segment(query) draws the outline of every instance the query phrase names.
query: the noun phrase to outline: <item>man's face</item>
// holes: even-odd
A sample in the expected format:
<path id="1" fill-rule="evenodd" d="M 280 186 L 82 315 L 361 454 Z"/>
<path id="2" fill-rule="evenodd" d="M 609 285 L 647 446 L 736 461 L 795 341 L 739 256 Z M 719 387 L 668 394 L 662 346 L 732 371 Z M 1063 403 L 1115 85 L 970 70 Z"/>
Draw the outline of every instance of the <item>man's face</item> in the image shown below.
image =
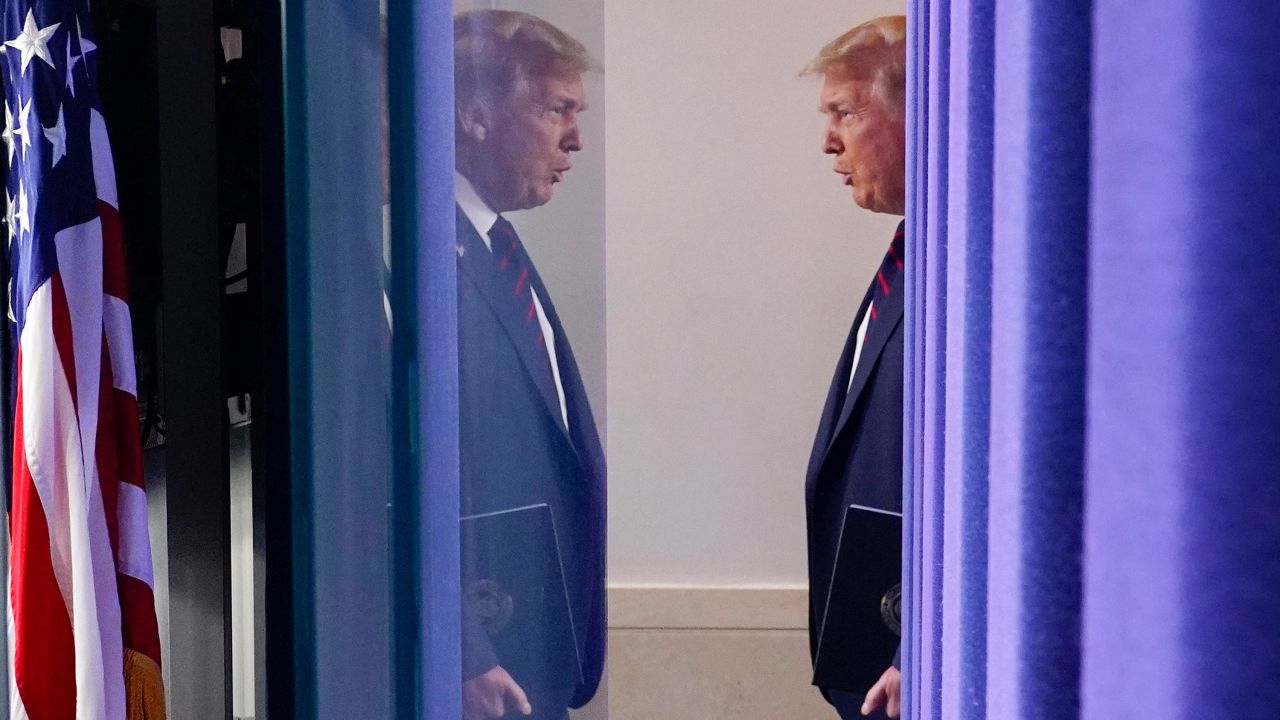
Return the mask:
<path id="1" fill-rule="evenodd" d="M 905 124 L 901 112 L 889 109 L 873 95 L 871 80 L 850 79 L 829 73 L 824 79 L 819 109 L 827 118 L 824 134 L 823 151 L 834 156 L 833 168 L 852 189 L 853 198 L 858 205 L 872 211 L 904 215 L 905 207 Z"/>
<path id="2" fill-rule="evenodd" d="M 577 115 L 586 109 L 584 88 L 579 74 L 558 78 L 533 78 L 517 84 L 505 101 L 495 104 L 484 139 L 478 145 L 472 180 L 496 212 L 533 208 L 551 201 L 554 184 L 561 182 L 572 164 L 570 154 L 583 148 Z"/>

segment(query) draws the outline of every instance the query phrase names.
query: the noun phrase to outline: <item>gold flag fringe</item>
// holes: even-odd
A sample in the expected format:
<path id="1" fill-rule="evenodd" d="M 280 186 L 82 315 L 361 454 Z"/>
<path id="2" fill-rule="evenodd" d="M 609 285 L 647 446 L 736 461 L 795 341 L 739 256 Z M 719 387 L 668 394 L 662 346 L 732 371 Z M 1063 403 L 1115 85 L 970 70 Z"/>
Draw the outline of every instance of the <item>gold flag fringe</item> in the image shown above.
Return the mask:
<path id="1" fill-rule="evenodd" d="M 125 686 L 128 720 L 166 720 L 166 712 L 163 681 L 160 667 L 153 659 L 132 649 L 125 648 L 124 664 Z"/>

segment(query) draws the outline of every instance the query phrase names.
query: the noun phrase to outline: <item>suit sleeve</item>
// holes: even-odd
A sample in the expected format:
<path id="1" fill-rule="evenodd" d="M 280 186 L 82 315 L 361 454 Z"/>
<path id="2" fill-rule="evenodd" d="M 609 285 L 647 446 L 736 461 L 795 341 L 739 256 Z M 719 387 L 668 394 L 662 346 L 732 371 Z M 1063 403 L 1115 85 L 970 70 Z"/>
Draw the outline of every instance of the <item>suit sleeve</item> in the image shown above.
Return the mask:
<path id="1" fill-rule="evenodd" d="M 900 671 L 901 671 L 901 642 L 895 652 L 895 654 L 892 662 L 892 666 Z"/>
<path id="2" fill-rule="evenodd" d="M 488 672 L 499 665 L 499 660 L 485 630 L 478 620 L 464 617 L 462 629 L 462 678 L 465 682 Z"/>

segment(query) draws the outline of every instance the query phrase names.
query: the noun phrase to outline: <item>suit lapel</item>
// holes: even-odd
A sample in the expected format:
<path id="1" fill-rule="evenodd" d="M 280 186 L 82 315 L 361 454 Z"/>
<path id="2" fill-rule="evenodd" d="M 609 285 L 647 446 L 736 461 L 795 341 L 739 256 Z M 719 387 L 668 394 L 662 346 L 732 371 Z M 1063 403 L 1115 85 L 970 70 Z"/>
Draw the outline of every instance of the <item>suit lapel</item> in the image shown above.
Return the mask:
<path id="1" fill-rule="evenodd" d="M 904 314 L 903 290 L 899 286 L 899 292 L 890 293 L 884 300 L 884 307 L 877 307 L 877 317 L 870 325 L 859 359 L 858 367 L 853 370 L 854 374 L 840 412 L 839 419 L 831 435 L 822 459 L 816 466 L 820 469 L 826 454 L 845 428 L 861 394 L 866 388 L 874 368 L 890 337 L 901 322 Z M 836 382 L 849 375 L 837 375 Z M 861 322 L 860 317 L 854 331 Z"/>
<path id="2" fill-rule="evenodd" d="M 555 346 L 561 385 L 565 395 L 566 413 L 569 417 L 570 427 L 568 437 L 583 466 L 590 469 L 598 480 L 604 477 L 603 454 L 592 412 L 570 343 L 549 293 L 536 270 L 531 270 L 530 278 L 555 337 Z M 530 258 L 529 266 L 534 267 Z"/>
<path id="3" fill-rule="evenodd" d="M 833 433 L 844 406 L 857 340 L 858 330 L 868 309 L 872 295 L 869 289 L 859 307 L 837 365 L 829 390 L 811 456 L 808 476 L 812 478 L 817 472 L 833 439 Z"/>
<path id="4" fill-rule="evenodd" d="M 539 363 L 547 363 L 547 355 L 538 356 L 537 349 L 529 343 L 518 341 L 526 321 L 519 314 L 515 305 L 511 300 L 511 289 L 501 279 L 496 268 L 493 255 L 460 207 L 457 211 L 458 241 L 458 265 L 461 272 L 474 284 L 498 318 L 522 362 L 527 376 L 534 385 L 557 426 L 567 435 L 560 409 L 559 399 L 555 387 L 540 379 L 545 375 L 537 371 Z M 540 294 L 540 300 L 547 302 Z"/>

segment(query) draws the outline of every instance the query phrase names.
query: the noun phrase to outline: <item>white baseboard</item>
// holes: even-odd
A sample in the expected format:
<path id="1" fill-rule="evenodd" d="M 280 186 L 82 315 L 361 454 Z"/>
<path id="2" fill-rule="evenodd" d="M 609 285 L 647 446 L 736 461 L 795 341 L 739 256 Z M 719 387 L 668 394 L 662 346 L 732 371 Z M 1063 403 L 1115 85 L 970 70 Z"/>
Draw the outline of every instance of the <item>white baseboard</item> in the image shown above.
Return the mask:
<path id="1" fill-rule="evenodd" d="M 802 586 L 698 586 L 622 585 L 609 586 L 610 629 L 697 630 L 803 630 L 807 628 L 808 589 Z"/>

